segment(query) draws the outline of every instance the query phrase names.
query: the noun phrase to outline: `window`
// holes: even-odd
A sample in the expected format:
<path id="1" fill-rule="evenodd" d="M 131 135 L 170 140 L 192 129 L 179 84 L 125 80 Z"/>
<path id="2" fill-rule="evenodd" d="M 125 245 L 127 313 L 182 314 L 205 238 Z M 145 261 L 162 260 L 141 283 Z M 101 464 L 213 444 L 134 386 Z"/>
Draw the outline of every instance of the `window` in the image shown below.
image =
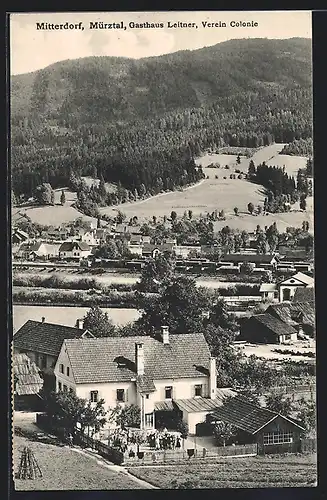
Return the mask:
<path id="1" fill-rule="evenodd" d="M 124 402 L 125 400 L 125 390 L 123 389 L 117 389 L 116 394 L 116 398 L 118 402 Z"/>
<path id="2" fill-rule="evenodd" d="M 59 380 L 58 385 L 58 390 L 61 391 L 62 391 L 62 384 Z"/>
<path id="3" fill-rule="evenodd" d="M 154 427 L 153 426 L 153 413 L 149 413 L 151 414 L 145 414 L 145 427 L 150 428 Z"/>
<path id="4" fill-rule="evenodd" d="M 59 366 L 59 372 L 63 374 L 64 372 L 64 366 L 65 365 L 61 364 Z"/>
<path id="5" fill-rule="evenodd" d="M 172 399 L 172 386 L 168 386 L 166 387 L 165 388 L 165 399 Z"/>
<path id="6" fill-rule="evenodd" d="M 90 398 L 91 402 L 98 402 L 98 391 L 96 390 L 92 391 L 90 393 Z"/>
<path id="7" fill-rule="evenodd" d="M 64 383 L 63 387 L 63 391 L 66 392 L 67 392 L 67 387 Z"/>
<path id="8" fill-rule="evenodd" d="M 145 395 L 146 399 L 149 399 L 149 394 L 147 394 Z"/>
<path id="9" fill-rule="evenodd" d="M 66 372 L 67 376 L 69 376 L 70 372 L 70 370 L 68 366 L 67 365 Z"/>
<path id="10" fill-rule="evenodd" d="M 275 444 L 292 443 L 293 439 L 293 437 L 292 432 L 272 432 L 268 433 L 264 433 L 263 438 L 263 444 L 266 445 Z"/>
<path id="11" fill-rule="evenodd" d="M 202 386 L 201 384 L 199 385 L 195 385 L 195 396 L 202 396 Z"/>

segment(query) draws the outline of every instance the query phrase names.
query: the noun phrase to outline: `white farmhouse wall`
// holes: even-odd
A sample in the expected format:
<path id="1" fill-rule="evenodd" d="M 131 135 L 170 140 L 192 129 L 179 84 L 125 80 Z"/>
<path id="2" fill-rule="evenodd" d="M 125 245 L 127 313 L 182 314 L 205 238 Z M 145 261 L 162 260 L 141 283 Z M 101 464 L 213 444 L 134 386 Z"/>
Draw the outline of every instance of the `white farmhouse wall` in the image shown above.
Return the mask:
<path id="1" fill-rule="evenodd" d="M 90 399 L 90 392 L 97 390 L 99 394 L 99 399 L 105 399 L 105 409 L 114 408 L 117 404 L 117 389 L 125 389 L 125 396 L 127 393 L 127 400 L 123 403 L 118 403 L 124 406 L 133 404 L 137 404 L 136 389 L 135 382 L 129 381 L 131 382 L 118 382 L 104 383 L 82 384 L 78 384 L 76 389 L 76 393 L 80 398 Z"/>
<path id="2" fill-rule="evenodd" d="M 290 291 L 290 302 L 293 298 L 296 290 L 300 285 L 296 284 L 298 285 L 280 285 L 279 292 L 279 296 L 280 302 L 283 302 L 284 300 L 284 290 L 287 289 Z M 305 287 L 305 285 L 302 285 L 302 287 Z"/>
<path id="3" fill-rule="evenodd" d="M 56 377 L 56 391 L 60 390 L 59 389 L 59 381 L 62 385 L 66 385 L 68 390 L 72 389 L 76 392 L 76 387 L 73 373 L 69 358 L 66 352 L 65 348 L 65 344 L 63 344 L 54 369 L 54 373 Z M 60 364 L 64 365 L 63 366 L 63 373 L 60 372 Z M 67 366 L 69 369 L 69 375 L 67 375 Z"/>
<path id="4" fill-rule="evenodd" d="M 151 398 L 156 402 L 165 401 L 165 386 L 173 386 L 172 397 L 174 399 L 186 399 L 193 398 L 195 394 L 195 385 L 203 384 L 203 396 L 205 397 L 209 395 L 209 377 L 204 375 L 203 377 L 186 378 L 176 379 L 155 380 L 154 383 L 156 390 L 152 395 L 151 393 Z"/>

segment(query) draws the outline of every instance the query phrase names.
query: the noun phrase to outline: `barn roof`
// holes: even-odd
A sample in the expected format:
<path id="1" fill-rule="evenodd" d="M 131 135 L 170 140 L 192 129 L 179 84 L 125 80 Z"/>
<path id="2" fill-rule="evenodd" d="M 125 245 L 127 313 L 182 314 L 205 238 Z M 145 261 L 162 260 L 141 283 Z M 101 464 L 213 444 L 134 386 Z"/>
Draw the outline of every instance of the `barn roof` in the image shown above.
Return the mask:
<path id="1" fill-rule="evenodd" d="M 287 334 L 293 334 L 297 331 L 290 325 L 286 323 L 272 315 L 267 313 L 259 314 L 253 316 L 248 320 L 253 321 L 265 326 L 271 330 L 275 334 L 279 336 Z"/>
<path id="2" fill-rule="evenodd" d="M 171 334 L 169 338 L 169 344 L 165 345 L 162 341 L 150 336 L 111 337 L 87 339 L 73 339 L 65 340 L 65 347 L 71 363 L 72 370 L 76 383 L 89 383 L 119 381 L 129 381 L 136 377 L 135 350 L 135 343 L 143 343 L 145 374 L 148 380 L 155 380 L 177 378 L 202 377 L 208 373 L 210 354 L 209 348 L 202 333 L 191 333 L 189 334 Z M 116 360 L 122 358 L 126 360 L 123 366 Z"/>
<path id="3" fill-rule="evenodd" d="M 286 323 L 291 324 L 296 324 L 300 323 L 314 325 L 315 323 L 315 310 L 313 302 L 292 302 L 290 303 L 283 303 L 271 305 L 267 308 L 266 313 L 271 315 L 277 318 Z"/>
<path id="4" fill-rule="evenodd" d="M 257 433 L 267 425 L 278 417 L 286 420 L 295 426 L 303 430 L 305 429 L 292 420 L 273 411 L 256 405 L 248 401 L 243 396 L 237 396 L 232 398 L 231 398 L 213 412 L 213 416 L 216 420 L 220 420 L 228 423 L 240 429 L 253 435 Z"/>
<path id="5" fill-rule="evenodd" d="M 220 261 L 223 262 L 237 262 L 241 263 L 245 262 L 262 263 L 269 263 L 274 259 L 278 260 L 278 257 L 275 256 L 271 254 L 226 254 L 222 256 L 221 255 Z"/>
<path id="6" fill-rule="evenodd" d="M 272 292 L 277 291 L 277 285 L 274 283 L 262 283 L 260 287 L 260 292 Z"/>
<path id="7" fill-rule="evenodd" d="M 315 300 L 315 295 L 314 288 L 312 287 L 308 287 L 302 288 L 304 287 L 298 287 L 295 292 L 293 299 L 293 303 L 296 302 L 314 302 Z"/>
<path id="8" fill-rule="evenodd" d="M 76 248 L 78 248 L 83 251 L 89 251 L 90 249 L 89 245 L 88 244 L 84 242 L 74 241 L 68 241 L 62 243 L 59 249 L 59 252 L 67 251 L 71 251 Z"/>
<path id="9" fill-rule="evenodd" d="M 58 357 L 64 339 L 79 338 L 88 331 L 86 330 L 50 323 L 28 320 L 16 333 L 13 340 L 14 348 L 29 351 L 37 352 Z M 89 331 L 87 335 L 91 335 Z"/>
<path id="10" fill-rule="evenodd" d="M 25 354 L 18 354 L 14 353 L 12 360 L 12 366 L 15 385 L 15 391 L 18 396 L 25 395 L 37 394 L 41 389 L 43 385 L 43 380 L 35 363 Z"/>

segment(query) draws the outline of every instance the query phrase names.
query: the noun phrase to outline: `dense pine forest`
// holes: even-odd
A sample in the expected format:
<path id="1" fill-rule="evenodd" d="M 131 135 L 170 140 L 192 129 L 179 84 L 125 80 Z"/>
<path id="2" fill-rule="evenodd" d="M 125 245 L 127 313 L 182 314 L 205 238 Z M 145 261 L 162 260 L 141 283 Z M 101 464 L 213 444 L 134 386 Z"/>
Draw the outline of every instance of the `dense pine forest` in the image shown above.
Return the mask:
<path id="1" fill-rule="evenodd" d="M 276 142 L 310 141 L 312 134 L 311 97 L 311 47 L 310 40 L 296 38 L 288 40 L 248 39 L 230 41 L 195 51 L 183 51 L 163 56 L 137 60 L 108 57 L 94 57 L 57 63 L 37 72 L 13 77 L 11 85 L 12 142 L 11 159 L 14 194 L 30 196 L 39 184 L 47 181 L 54 188 L 68 185 L 72 176 L 90 175 L 103 181 L 117 184 L 130 192 L 146 190 L 149 195 L 195 182 L 202 178 L 202 171 L 195 166 L 194 158 L 208 149 L 217 149 L 227 146 L 254 148 Z"/>

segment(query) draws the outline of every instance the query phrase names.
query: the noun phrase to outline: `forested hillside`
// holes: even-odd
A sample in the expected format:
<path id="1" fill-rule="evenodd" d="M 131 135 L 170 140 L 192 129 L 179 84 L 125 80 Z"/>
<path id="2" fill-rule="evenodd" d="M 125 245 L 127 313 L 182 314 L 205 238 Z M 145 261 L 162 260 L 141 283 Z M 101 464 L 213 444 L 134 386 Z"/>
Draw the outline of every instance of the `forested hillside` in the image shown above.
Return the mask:
<path id="1" fill-rule="evenodd" d="M 139 189 L 143 183 L 150 194 L 198 180 L 201 176 L 192 158 L 208 148 L 217 148 L 229 145 L 255 147 L 273 142 L 290 142 L 312 136 L 311 98 L 311 45 L 309 40 L 296 38 L 288 40 L 249 39 L 233 40 L 195 51 L 184 51 L 162 56 L 137 60 L 108 57 L 94 57 L 57 63 L 37 72 L 13 77 L 11 90 L 13 187 L 16 194 L 30 195 L 40 182 L 50 182 L 53 188 L 67 185 L 72 172 L 76 175 L 96 175 L 109 182 L 119 183 L 129 190 Z"/>

